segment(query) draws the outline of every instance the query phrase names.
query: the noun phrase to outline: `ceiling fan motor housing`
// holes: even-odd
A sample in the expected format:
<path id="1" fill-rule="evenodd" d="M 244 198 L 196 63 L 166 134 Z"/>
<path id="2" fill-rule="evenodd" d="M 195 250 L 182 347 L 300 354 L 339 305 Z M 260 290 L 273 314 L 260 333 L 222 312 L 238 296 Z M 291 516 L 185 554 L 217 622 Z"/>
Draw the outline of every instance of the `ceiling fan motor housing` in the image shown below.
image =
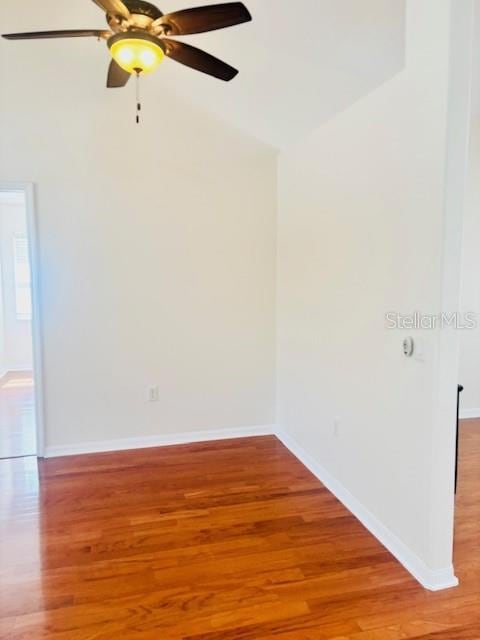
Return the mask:
<path id="1" fill-rule="evenodd" d="M 155 20 L 162 17 L 163 13 L 154 5 L 148 2 L 141 0 L 124 0 L 124 3 L 127 7 L 131 14 L 143 15 Z"/>
<path id="2" fill-rule="evenodd" d="M 129 23 L 125 22 L 121 17 L 107 13 L 106 18 L 107 22 L 114 33 L 121 32 L 127 30 L 143 30 L 148 31 L 152 23 L 162 17 L 163 14 L 157 7 L 150 3 L 142 0 L 127 0 L 123 3 L 129 11 L 131 17 Z"/>

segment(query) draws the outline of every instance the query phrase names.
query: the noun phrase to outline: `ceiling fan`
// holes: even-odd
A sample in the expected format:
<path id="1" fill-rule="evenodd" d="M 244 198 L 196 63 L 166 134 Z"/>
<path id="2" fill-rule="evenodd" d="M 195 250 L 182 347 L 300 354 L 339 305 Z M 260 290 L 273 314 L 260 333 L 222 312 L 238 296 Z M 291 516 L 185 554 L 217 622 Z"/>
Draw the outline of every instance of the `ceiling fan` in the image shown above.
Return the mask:
<path id="1" fill-rule="evenodd" d="M 6 34 L 2 36 L 10 40 L 82 37 L 92 36 L 106 41 L 112 57 L 107 78 L 107 88 L 124 87 L 132 74 L 140 75 L 155 70 L 166 56 L 180 63 L 224 81 L 230 81 L 238 74 L 238 70 L 204 51 L 180 41 L 172 40 L 169 36 L 181 36 L 216 30 L 250 21 L 252 17 L 242 2 L 233 2 L 192 8 L 178 11 L 165 15 L 154 5 L 142 0 L 93 0 L 105 13 L 110 30 L 92 29 L 52 31 Z"/>

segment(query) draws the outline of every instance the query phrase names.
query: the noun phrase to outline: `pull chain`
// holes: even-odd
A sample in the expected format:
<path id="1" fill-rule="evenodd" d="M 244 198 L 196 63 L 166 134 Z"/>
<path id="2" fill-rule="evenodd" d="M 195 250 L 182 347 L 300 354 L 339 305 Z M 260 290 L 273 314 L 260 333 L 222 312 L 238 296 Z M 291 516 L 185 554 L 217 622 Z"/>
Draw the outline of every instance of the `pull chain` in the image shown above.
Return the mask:
<path id="1" fill-rule="evenodd" d="M 140 100 L 140 70 L 136 70 L 136 112 L 137 110 L 136 117 L 136 123 L 139 124 L 140 122 L 141 103 Z"/>

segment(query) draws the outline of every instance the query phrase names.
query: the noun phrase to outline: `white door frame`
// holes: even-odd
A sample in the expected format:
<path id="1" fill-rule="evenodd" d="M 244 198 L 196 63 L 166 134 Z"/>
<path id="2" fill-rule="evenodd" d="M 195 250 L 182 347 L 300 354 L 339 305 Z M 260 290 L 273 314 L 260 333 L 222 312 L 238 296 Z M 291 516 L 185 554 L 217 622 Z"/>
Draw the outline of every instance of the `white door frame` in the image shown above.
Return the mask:
<path id="1" fill-rule="evenodd" d="M 37 457 L 44 457 L 45 447 L 44 387 L 43 380 L 43 340 L 40 283 L 40 266 L 37 227 L 37 219 L 35 207 L 35 189 L 33 183 L 25 182 L 0 182 L 0 192 L 23 192 L 25 196 L 26 216 L 31 276 L 32 304 L 32 335 L 35 412 Z"/>

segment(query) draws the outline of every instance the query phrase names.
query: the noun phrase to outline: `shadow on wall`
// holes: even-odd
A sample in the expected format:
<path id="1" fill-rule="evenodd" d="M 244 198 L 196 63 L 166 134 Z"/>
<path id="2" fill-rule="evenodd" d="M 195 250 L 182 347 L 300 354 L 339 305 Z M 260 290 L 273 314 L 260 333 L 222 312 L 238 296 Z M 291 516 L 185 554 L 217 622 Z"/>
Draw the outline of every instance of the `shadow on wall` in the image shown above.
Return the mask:
<path id="1" fill-rule="evenodd" d="M 299 127 L 281 147 L 283 149 L 306 137 L 318 128 L 380 87 L 405 69 L 406 63 L 406 0 L 370 0 L 360 3 L 355 0 L 346 0 L 341 3 L 315 0 L 315 9 L 326 13 L 322 23 L 320 36 L 325 42 L 321 66 L 316 63 L 308 68 L 309 81 L 303 91 L 297 90 L 297 105 L 302 105 L 301 121 L 303 130 Z M 284 113 L 285 121 L 291 125 L 289 113 Z M 314 28 L 319 29 L 319 23 L 314 21 Z M 279 123 L 279 128 L 284 127 L 286 122 Z M 303 63 L 299 60 L 295 60 L 298 66 Z M 289 79 L 288 87 L 293 88 Z M 312 5 L 314 0 L 308 0 Z"/>
<path id="2" fill-rule="evenodd" d="M 181 94 L 189 100 L 279 149 L 287 148 L 377 88 L 403 70 L 405 65 L 406 0 L 304 0 L 293 8 L 290 0 L 245 0 L 253 16 L 253 22 L 239 28 L 233 33 L 229 30 L 203 34 L 201 44 L 206 50 L 219 53 L 222 58 L 239 67 L 240 73 L 227 90 L 218 83 L 206 83 L 200 75 L 166 65 L 162 69 L 162 83 L 157 84 L 159 89 L 167 86 L 172 93 Z"/>

